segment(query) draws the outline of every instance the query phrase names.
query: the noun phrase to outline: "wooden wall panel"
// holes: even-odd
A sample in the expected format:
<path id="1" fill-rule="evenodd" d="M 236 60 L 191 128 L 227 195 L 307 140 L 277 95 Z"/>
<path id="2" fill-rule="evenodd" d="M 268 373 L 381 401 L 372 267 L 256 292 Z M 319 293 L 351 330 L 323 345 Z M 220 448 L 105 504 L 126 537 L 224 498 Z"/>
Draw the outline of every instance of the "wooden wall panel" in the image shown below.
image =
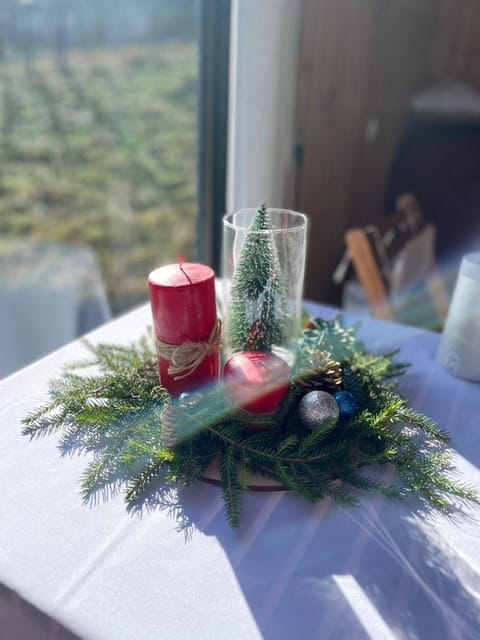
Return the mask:
<path id="1" fill-rule="evenodd" d="M 431 45 L 437 25 L 437 12 L 428 11 L 429 3 L 416 0 L 409 2 L 392 0 L 388 2 L 376 2 L 375 19 L 370 41 L 370 71 L 366 96 L 362 107 L 363 137 L 353 151 L 356 169 L 348 179 L 351 199 L 345 218 L 348 225 L 364 224 L 383 214 L 385 187 L 395 152 L 402 136 L 409 108 L 410 97 L 428 82 Z M 370 138 L 365 133 L 369 122 L 375 124 L 378 133 Z"/>
<path id="2" fill-rule="evenodd" d="M 343 0 L 339 3 L 334 0 L 318 0 L 305 8 L 311 14 L 304 19 L 306 24 L 314 27 L 314 37 L 311 50 L 312 62 L 306 105 L 299 124 L 300 139 L 303 146 L 303 161 L 297 189 L 298 208 L 308 213 L 310 218 L 310 241 L 307 262 L 306 296 L 328 300 L 324 292 L 329 284 L 332 268 L 338 258 L 338 240 L 344 228 L 344 212 L 348 209 L 350 196 L 345 177 L 350 175 L 354 169 L 354 158 L 349 149 L 359 141 L 362 114 L 357 105 L 362 104 L 367 78 L 369 57 L 368 42 L 371 33 L 373 0 L 362 2 L 364 10 L 358 13 L 356 0 Z"/>
<path id="3" fill-rule="evenodd" d="M 311 224 L 310 243 L 307 261 L 306 296 L 328 302 L 339 302 L 340 289 L 331 282 L 331 275 L 343 251 L 343 235 L 346 228 L 375 220 L 383 215 L 386 184 L 397 146 L 402 136 L 412 95 L 437 78 L 449 75 L 478 84 L 480 67 L 480 1 L 473 0 L 304 0 L 302 47 L 300 55 L 297 124 L 298 139 L 303 149 L 303 162 L 297 170 L 295 206 L 310 215 Z"/>
<path id="4" fill-rule="evenodd" d="M 476 0 L 439 0 L 440 7 L 438 28 L 435 35 L 431 64 L 432 76 L 447 76 L 468 82 L 480 90 L 480 2 Z"/>

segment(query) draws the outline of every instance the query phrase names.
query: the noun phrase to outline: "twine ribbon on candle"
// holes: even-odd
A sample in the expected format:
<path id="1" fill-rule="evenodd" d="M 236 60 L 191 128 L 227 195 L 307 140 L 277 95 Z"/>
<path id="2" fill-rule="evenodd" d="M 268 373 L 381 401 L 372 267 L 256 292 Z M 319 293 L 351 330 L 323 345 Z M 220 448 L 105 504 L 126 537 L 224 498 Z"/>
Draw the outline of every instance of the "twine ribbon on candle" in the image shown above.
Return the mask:
<path id="1" fill-rule="evenodd" d="M 208 354 L 213 352 L 220 346 L 221 328 L 221 321 L 217 319 L 207 340 L 200 342 L 192 342 L 188 341 L 178 345 L 174 345 L 162 342 L 155 337 L 157 355 L 169 362 L 168 373 L 173 376 L 176 381 L 185 378 L 195 371 Z"/>

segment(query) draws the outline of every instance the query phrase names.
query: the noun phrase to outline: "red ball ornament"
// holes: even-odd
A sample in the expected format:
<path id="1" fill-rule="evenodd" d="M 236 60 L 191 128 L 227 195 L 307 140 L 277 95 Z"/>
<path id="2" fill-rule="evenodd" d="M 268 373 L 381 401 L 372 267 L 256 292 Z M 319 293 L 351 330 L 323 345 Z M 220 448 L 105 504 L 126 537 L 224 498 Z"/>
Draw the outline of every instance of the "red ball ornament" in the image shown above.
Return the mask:
<path id="1" fill-rule="evenodd" d="M 290 384 L 290 369 L 286 362 L 272 353 L 257 351 L 246 351 L 236 353 L 227 360 L 224 367 L 224 383 L 227 396 L 240 407 L 244 410 L 254 414 L 270 413 L 275 412 L 288 391 Z"/>

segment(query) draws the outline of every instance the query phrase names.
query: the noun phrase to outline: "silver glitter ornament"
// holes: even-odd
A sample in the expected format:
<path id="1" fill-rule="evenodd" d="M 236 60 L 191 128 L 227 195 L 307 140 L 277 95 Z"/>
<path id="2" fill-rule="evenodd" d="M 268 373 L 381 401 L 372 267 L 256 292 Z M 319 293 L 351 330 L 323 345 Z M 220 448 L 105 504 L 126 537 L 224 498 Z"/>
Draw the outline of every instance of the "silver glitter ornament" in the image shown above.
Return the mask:
<path id="1" fill-rule="evenodd" d="M 313 430 L 322 427 L 328 426 L 337 422 L 339 418 L 339 407 L 337 402 L 331 394 L 318 390 L 305 394 L 299 404 L 298 411 L 302 424 L 308 429 Z"/>

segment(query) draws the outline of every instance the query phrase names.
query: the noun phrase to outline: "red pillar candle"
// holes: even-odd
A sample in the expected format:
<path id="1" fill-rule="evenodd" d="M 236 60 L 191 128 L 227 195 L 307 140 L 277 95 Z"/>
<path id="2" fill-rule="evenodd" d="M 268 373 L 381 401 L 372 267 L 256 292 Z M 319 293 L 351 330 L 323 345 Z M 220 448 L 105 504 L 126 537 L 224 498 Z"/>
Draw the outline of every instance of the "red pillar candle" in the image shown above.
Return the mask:
<path id="1" fill-rule="evenodd" d="M 219 357 L 220 351 L 219 340 L 214 344 L 207 347 L 208 342 L 215 330 L 217 322 L 214 271 L 208 266 L 196 263 L 180 263 L 160 267 L 149 274 L 148 281 L 155 336 L 159 342 L 159 352 L 158 361 L 160 382 L 173 396 L 219 380 Z M 184 345 L 186 352 L 186 363 L 189 359 L 188 347 L 201 346 L 202 342 L 206 346 L 203 360 L 201 351 L 194 368 L 188 366 L 181 371 L 174 371 L 178 364 L 176 356 L 162 357 L 160 353 L 175 351 L 175 346 Z M 179 359 L 185 361 L 185 350 Z"/>

